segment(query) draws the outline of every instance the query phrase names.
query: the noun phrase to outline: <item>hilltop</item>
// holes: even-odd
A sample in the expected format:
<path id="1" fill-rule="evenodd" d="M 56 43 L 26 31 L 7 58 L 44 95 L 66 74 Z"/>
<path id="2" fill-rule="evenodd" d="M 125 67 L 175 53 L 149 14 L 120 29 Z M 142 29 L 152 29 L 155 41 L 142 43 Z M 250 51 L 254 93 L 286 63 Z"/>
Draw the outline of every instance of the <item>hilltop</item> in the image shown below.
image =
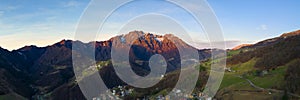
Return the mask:
<path id="1" fill-rule="evenodd" d="M 269 39 L 259 42 L 255 44 L 243 46 L 239 48 L 228 51 L 227 66 L 227 72 L 225 73 L 224 80 L 218 93 L 217 98 L 230 99 L 253 98 L 254 95 L 256 99 L 279 99 L 287 97 L 291 99 L 299 99 L 300 92 L 300 88 L 298 88 L 300 83 L 299 79 L 300 73 L 299 69 L 300 49 L 300 30 L 288 33 L 285 33 L 281 36 Z"/>

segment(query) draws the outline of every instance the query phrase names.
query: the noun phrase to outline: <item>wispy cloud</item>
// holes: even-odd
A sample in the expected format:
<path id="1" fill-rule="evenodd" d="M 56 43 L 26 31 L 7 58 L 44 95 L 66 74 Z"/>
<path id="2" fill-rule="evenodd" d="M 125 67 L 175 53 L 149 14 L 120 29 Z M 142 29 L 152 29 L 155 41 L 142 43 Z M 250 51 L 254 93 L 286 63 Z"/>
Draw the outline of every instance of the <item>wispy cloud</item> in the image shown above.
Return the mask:
<path id="1" fill-rule="evenodd" d="M 1 8 L 5 11 L 11 11 L 16 10 L 22 6 L 17 6 L 19 5 L 15 6 L 9 5 L 7 6 L 6 6 L 3 8 Z"/>
<path id="2" fill-rule="evenodd" d="M 0 11 L 0 17 L 3 16 L 4 12 L 5 11 Z"/>
<path id="3" fill-rule="evenodd" d="M 73 39 L 74 31 L 75 25 L 69 23 L 69 24 L 45 23 L 39 23 L 27 25 L 22 26 L 12 25 L 7 26 L 0 23 L 0 46 L 7 49 L 11 50 L 20 48 L 26 45 L 30 45 L 45 46 L 50 45 L 62 39 Z M 6 27 L 1 27 L 4 26 Z"/>
<path id="4" fill-rule="evenodd" d="M 267 30 L 268 29 L 267 25 L 263 24 L 261 25 L 258 27 L 257 26 L 257 30 Z"/>
<path id="5" fill-rule="evenodd" d="M 77 1 L 69 1 L 65 3 L 64 2 L 63 7 L 77 7 L 81 5 L 81 3 Z"/>
<path id="6" fill-rule="evenodd" d="M 217 42 L 207 42 L 205 41 L 193 42 L 191 45 L 199 49 L 212 48 L 216 48 L 223 49 L 224 45 L 227 47 L 224 49 L 230 49 L 234 47 L 243 43 L 242 41 L 234 40 L 226 40 L 222 42 L 215 41 Z"/>
<path id="7" fill-rule="evenodd" d="M 8 8 L 7 6 L 7 10 L 15 10 L 20 7 L 16 6 L 9 6 Z"/>
<path id="8" fill-rule="evenodd" d="M 9 5 L 0 5 L 0 17 L 4 16 L 4 14 L 12 11 L 16 10 L 22 6 L 13 5 L 15 6 Z"/>

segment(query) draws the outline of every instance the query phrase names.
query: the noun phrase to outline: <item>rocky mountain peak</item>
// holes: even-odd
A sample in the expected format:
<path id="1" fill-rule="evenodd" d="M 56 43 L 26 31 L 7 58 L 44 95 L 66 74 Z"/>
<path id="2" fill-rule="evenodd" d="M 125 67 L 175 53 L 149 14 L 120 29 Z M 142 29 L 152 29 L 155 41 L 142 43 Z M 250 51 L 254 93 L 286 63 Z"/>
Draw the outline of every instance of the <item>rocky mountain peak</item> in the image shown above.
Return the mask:
<path id="1" fill-rule="evenodd" d="M 70 40 L 66 40 L 65 39 L 61 40 L 61 41 L 54 44 L 54 46 L 56 46 L 60 47 L 64 46 L 68 48 L 71 48 L 72 46 L 72 42 L 74 41 Z"/>

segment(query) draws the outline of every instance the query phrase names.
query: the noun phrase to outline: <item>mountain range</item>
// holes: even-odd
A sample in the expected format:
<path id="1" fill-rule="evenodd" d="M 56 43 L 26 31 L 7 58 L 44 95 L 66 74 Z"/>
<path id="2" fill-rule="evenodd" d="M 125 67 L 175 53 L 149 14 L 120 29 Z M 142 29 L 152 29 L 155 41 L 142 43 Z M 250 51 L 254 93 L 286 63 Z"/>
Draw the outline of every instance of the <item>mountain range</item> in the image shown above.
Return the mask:
<path id="1" fill-rule="evenodd" d="M 127 34 L 116 36 L 106 41 L 95 41 L 87 43 L 84 43 L 80 41 L 64 40 L 49 46 L 44 47 L 30 46 L 26 46 L 16 50 L 9 51 L 0 47 L 0 98 L 19 99 L 55 99 L 64 100 L 68 99 L 72 100 L 77 99 L 85 99 L 78 86 L 74 75 L 72 63 L 72 52 L 80 56 L 84 56 L 88 55 L 72 49 L 72 44 L 76 43 L 81 48 L 89 50 L 93 48 L 95 49 L 95 61 L 103 66 L 97 73 L 90 73 L 93 74 L 100 74 L 108 88 L 112 88 L 121 85 L 126 85 L 116 74 L 111 63 L 111 51 L 116 49 L 116 52 L 121 54 L 129 48 L 129 60 L 132 68 L 137 74 L 142 76 L 148 74 L 150 70 L 148 61 L 153 54 L 161 54 L 167 61 L 167 74 L 171 74 L 166 78 L 166 82 L 176 82 L 177 72 L 181 68 L 180 63 L 181 60 L 178 48 L 184 48 L 187 50 L 193 50 L 198 52 L 200 61 L 204 62 L 205 66 L 209 65 L 209 60 L 211 57 L 211 51 L 216 49 L 207 49 L 199 50 L 189 45 L 177 37 L 171 34 L 161 35 L 157 35 L 140 31 L 132 31 Z M 300 31 L 296 31 L 294 32 L 286 33 L 281 36 L 259 42 L 255 44 L 247 45 L 242 45 L 230 50 L 227 50 L 227 67 L 239 73 L 229 74 L 225 73 L 224 81 L 222 83 L 221 88 L 216 97 L 220 99 L 225 96 L 227 92 L 233 90 L 228 86 L 235 85 L 235 81 L 231 79 L 230 75 L 240 76 L 245 75 L 245 77 L 250 73 L 258 73 L 266 71 L 270 72 L 275 71 L 283 66 L 288 66 L 282 75 L 283 79 L 279 81 L 283 83 L 278 86 L 272 85 L 270 88 L 283 90 L 289 93 L 299 94 L 300 88 L 299 82 L 300 72 L 298 66 L 300 55 L 299 51 L 300 49 Z M 201 79 L 201 85 L 197 85 L 200 91 L 205 84 L 205 80 Z M 201 73 L 201 75 L 207 77 L 208 73 Z M 164 88 L 172 88 L 169 86 L 161 86 Z M 244 69 L 244 64 L 249 64 Z M 260 78 L 262 76 L 252 76 Z M 126 47 L 131 44 L 130 48 Z M 90 77 L 87 75 L 83 77 Z M 86 58 L 90 59 L 94 58 Z"/>
<path id="2" fill-rule="evenodd" d="M 1 77 L 2 89 L 0 88 L 1 95 L 13 94 L 23 98 L 36 99 L 41 95 L 45 95 L 51 93 L 51 99 L 67 99 L 84 98 L 76 84 L 71 84 L 75 82 L 75 78 L 72 65 L 72 44 L 75 43 L 82 48 L 91 48 L 95 47 L 95 58 L 96 62 L 107 61 L 111 60 L 111 53 L 112 45 L 114 42 L 115 49 L 120 53 L 126 49 L 125 45 L 132 43 L 130 50 L 130 63 L 132 64 L 132 68 L 137 74 L 144 75 L 150 72 L 147 62 L 136 62 L 139 61 L 148 61 L 151 55 L 158 54 L 164 55 L 165 59 L 169 59 L 167 62 L 168 65 L 167 72 L 171 72 L 180 68 L 180 58 L 178 50 L 175 48 L 180 47 L 198 51 L 200 60 L 202 60 L 210 57 L 210 50 L 199 50 L 187 44 L 177 37 L 171 34 L 161 35 L 156 35 L 149 33 L 145 33 L 141 31 L 132 31 L 127 34 L 114 37 L 106 41 L 99 41 L 84 43 L 79 41 L 63 40 L 55 44 L 44 47 L 30 46 L 26 46 L 16 50 L 9 51 L 0 47 L 0 65 Z M 99 73 L 103 76 L 104 80 L 109 80 L 108 87 L 112 88 L 112 87 L 124 84 L 115 74 L 113 69 L 110 67 L 102 69 Z M 176 46 L 171 40 L 176 41 Z M 87 54 L 80 54 L 78 51 L 79 55 L 84 56 Z"/>

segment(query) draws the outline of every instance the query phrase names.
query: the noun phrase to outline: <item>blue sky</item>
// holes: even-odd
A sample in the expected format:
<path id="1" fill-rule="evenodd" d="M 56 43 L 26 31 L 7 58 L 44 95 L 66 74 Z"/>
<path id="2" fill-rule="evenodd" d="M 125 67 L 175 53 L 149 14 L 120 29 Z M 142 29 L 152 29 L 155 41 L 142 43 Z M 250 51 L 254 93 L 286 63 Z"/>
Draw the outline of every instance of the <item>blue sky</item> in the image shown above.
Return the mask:
<path id="1" fill-rule="evenodd" d="M 63 39 L 73 39 L 76 26 L 83 12 L 88 5 L 89 0 L 1 0 L 0 7 L 0 46 L 10 50 L 16 49 L 26 45 L 34 45 L 43 46 L 50 45 Z M 298 0 L 216 0 L 207 0 L 213 10 L 214 10 L 217 17 L 223 30 L 225 39 L 229 48 L 242 43 L 254 43 L 261 40 L 277 36 L 283 33 L 300 29 L 300 13 L 298 13 L 300 1 Z M 119 9 L 113 14 L 114 16 L 108 19 L 103 35 L 99 35 L 99 40 L 103 40 L 108 39 L 112 36 L 119 34 L 117 30 L 123 28 L 120 26 L 133 16 L 148 12 L 157 12 L 172 16 L 175 19 L 187 30 L 187 32 L 195 35 L 200 33 L 199 37 L 203 36 L 202 29 L 199 28 L 190 15 L 183 10 L 171 4 L 165 3 L 163 1 L 155 0 L 153 1 L 148 1 L 146 5 L 145 2 L 138 1 L 133 3 L 140 6 L 124 6 L 124 9 Z M 137 28 L 137 30 L 143 30 L 148 32 L 167 33 L 175 33 L 181 31 L 174 29 L 170 26 L 166 25 L 165 29 L 170 29 L 170 31 L 164 30 L 151 30 L 151 28 L 144 28 L 128 25 L 129 29 L 123 31 L 120 33 L 125 33 L 131 29 Z M 194 41 L 200 41 L 199 43 L 205 44 L 205 37 L 203 38 L 195 38 Z M 144 20 L 143 23 L 148 23 L 155 22 L 155 20 Z M 163 22 L 163 17 L 160 21 L 158 17 L 156 22 Z M 140 23 L 142 21 L 138 19 L 136 22 Z M 150 7 L 156 7 L 154 9 Z"/>
<path id="2" fill-rule="evenodd" d="M 298 0 L 241 0 L 208 0 L 208 1 L 214 10 L 223 28 L 224 33 L 226 38 L 231 39 L 235 39 L 247 41 L 256 41 L 271 37 L 278 36 L 283 32 L 287 32 L 296 30 L 300 29 L 300 21 L 299 17 L 300 13 L 298 13 L 300 1 Z"/>

